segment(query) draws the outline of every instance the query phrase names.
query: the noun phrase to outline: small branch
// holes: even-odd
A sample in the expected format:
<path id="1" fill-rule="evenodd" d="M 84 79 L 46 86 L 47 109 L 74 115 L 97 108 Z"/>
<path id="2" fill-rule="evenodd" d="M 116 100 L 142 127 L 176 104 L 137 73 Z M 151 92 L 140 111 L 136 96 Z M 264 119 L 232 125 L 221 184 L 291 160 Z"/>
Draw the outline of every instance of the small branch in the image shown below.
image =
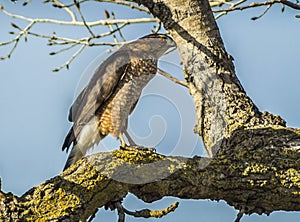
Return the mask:
<path id="1" fill-rule="evenodd" d="M 0 57 L 1 60 L 10 58 L 17 47 L 20 40 L 24 35 L 25 42 L 27 39 L 26 35 L 31 35 L 40 38 L 48 39 L 48 46 L 59 45 L 71 45 L 60 50 L 49 54 L 54 55 L 68 50 L 77 45 L 94 46 L 102 46 L 106 45 L 113 46 L 118 46 L 122 44 L 126 41 L 121 31 L 126 26 L 131 24 L 155 22 L 160 21 L 156 18 L 149 18 L 127 19 L 116 19 L 112 12 L 112 18 L 108 18 L 105 20 L 100 20 L 89 22 L 87 22 L 80 8 L 80 4 L 89 1 L 85 0 L 80 1 L 74 0 L 74 4 L 66 5 L 59 0 L 49 0 L 44 3 L 52 2 L 54 7 L 64 9 L 68 13 L 71 18 L 71 21 L 41 18 L 31 18 L 9 12 L 0 4 L 0 10 L 6 15 L 12 18 L 19 19 L 30 23 L 25 29 L 22 29 L 17 26 L 12 27 L 19 29 L 19 31 L 14 39 L 4 42 L 0 42 L 0 47 L 6 45 L 12 44 L 12 48 L 7 55 Z M 30 30 L 36 23 L 45 23 L 72 26 L 83 26 L 90 32 L 90 36 L 78 39 L 74 39 L 63 37 L 59 37 L 55 34 L 51 35 L 47 35 L 39 33 L 30 32 Z M 107 1 L 106 2 L 110 2 L 127 6 L 137 9 L 143 10 L 148 13 L 150 12 L 145 8 L 138 6 L 134 3 L 121 0 L 115 1 Z M 108 32 L 95 35 L 91 28 L 95 26 L 108 26 L 111 30 Z M 64 64 L 52 71 L 58 71 L 64 67 L 69 67 L 69 65 L 75 58 L 86 47 L 82 47 Z M 92 41 L 109 35 L 113 35 L 115 41 L 114 43 L 108 42 L 92 42 Z M 74 12 L 71 8 L 71 6 L 75 6 L 82 21 L 78 21 Z M 118 32 L 123 42 L 119 42 L 115 35 L 116 32 Z M 10 32 L 10 34 L 15 34 L 15 32 Z M 104 1 L 95 1 L 99 3 Z"/>
<path id="2" fill-rule="evenodd" d="M 65 68 L 69 69 L 69 66 L 72 61 L 81 53 L 86 46 L 87 45 L 81 45 L 81 46 L 71 57 L 67 62 L 57 68 L 52 70 L 53 72 L 57 72 L 61 70 L 62 68 L 67 67 Z"/>
<path id="3" fill-rule="evenodd" d="M 133 212 L 128 210 L 122 206 L 123 207 L 123 211 L 127 214 L 136 217 L 150 218 L 151 217 L 160 218 L 170 213 L 171 212 L 175 211 L 179 205 L 179 203 L 178 202 L 174 202 L 173 204 L 166 208 L 161 210 L 153 210 L 145 209 Z"/>
<path id="4" fill-rule="evenodd" d="M 125 42 L 126 40 L 121 31 L 119 28 L 118 24 L 115 24 L 116 29 L 117 29 L 120 36 L 123 41 Z M 112 14 L 112 18 L 115 19 L 115 15 L 113 11 Z"/>
<path id="5" fill-rule="evenodd" d="M 63 52 L 67 51 L 78 45 L 77 43 L 73 44 L 71 46 L 61 49 L 60 50 L 55 52 L 51 52 L 50 55 L 56 55 Z"/>
<path id="6" fill-rule="evenodd" d="M 118 222 L 125 222 L 125 215 L 124 208 L 121 203 L 120 201 L 119 201 L 115 203 L 115 205 L 117 209 L 119 218 L 118 217 Z"/>
<path id="7" fill-rule="evenodd" d="M 233 4 L 230 2 L 234 0 L 210 0 L 209 3 L 211 7 L 220 7 L 224 5 L 224 4 L 229 5 Z"/>
<path id="8" fill-rule="evenodd" d="M 66 7 L 69 8 L 75 5 L 75 3 L 70 3 L 72 4 L 64 5 L 65 6 L 55 5 L 55 4 L 52 6 L 60 8 Z M 86 2 L 89 2 L 91 0 L 82 0 L 78 2 L 80 5 Z"/>
<path id="9" fill-rule="evenodd" d="M 33 0 L 26 0 L 23 4 L 23 6 L 25 6 L 31 2 Z"/>
<path id="10" fill-rule="evenodd" d="M 106 19 L 110 19 L 110 13 L 106 10 L 105 9 L 104 14 L 106 18 Z M 114 32 L 112 36 L 113 38 L 115 43 L 118 43 L 119 42 Z M 111 32 L 113 29 L 112 25 L 107 25 L 107 26 L 110 30 Z M 116 28 L 119 29 L 119 27 Z"/>
<path id="11" fill-rule="evenodd" d="M 80 8 L 80 4 L 75 0 L 74 1 L 74 3 L 77 10 L 79 14 L 84 25 L 87 29 L 93 38 L 94 37 L 95 37 L 94 33 L 92 31 L 89 26 L 88 26 L 84 17 L 82 13 Z"/>
<path id="12" fill-rule="evenodd" d="M 182 81 L 172 76 L 166 72 L 159 68 L 157 70 L 158 73 L 172 81 L 176 83 L 186 87 L 188 88 L 188 83 L 184 81 Z"/>
<path id="13" fill-rule="evenodd" d="M 265 15 L 269 10 L 272 6 L 273 5 L 268 5 L 262 14 L 256 17 L 252 17 L 251 20 L 255 20 L 259 19 Z"/>
<path id="14" fill-rule="evenodd" d="M 246 9 L 258 7 L 272 5 L 278 3 L 280 3 L 290 7 L 297 10 L 300 10 L 300 5 L 296 4 L 286 0 L 270 0 L 272 1 L 258 2 L 253 2 L 250 4 L 246 6 L 237 7 L 236 8 L 237 4 L 235 4 L 232 6 L 228 8 L 216 10 L 213 10 L 214 13 L 222 12 L 226 14 L 228 12 L 230 12 L 240 10 L 244 10 Z M 218 15 L 217 17 L 219 18 L 220 16 Z M 238 2 L 239 3 L 238 5 L 242 3 Z"/>
<path id="15" fill-rule="evenodd" d="M 33 19 L 24 16 L 11 13 L 5 10 L 3 6 L 0 5 L 0 9 L 3 13 L 12 18 L 14 18 L 29 22 L 29 25 L 23 30 L 17 26 L 12 27 L 19 29 L 16 37 L 12 40 L 0 43 L 0 47 L 6 45 L 13 44 L 12 48 L 9 53 L 5 56 L 0 57 L 1 61 L 5 59 L 10 58 L 17 46 L 23 35 L 26 42 L 26 35 L 31 35 L 36 37 L 48 39 L 50 46 L 55 45 L 65 45 L 69 44 L 74 45 L 78 44 L 82 45 L 91 46 L 102 46 L 106 45 L 113 46 L 117 46 L 123 44 L 124 42 L 120 43 L 116 38 L 114 43 L 108 42 L 92 42 L 92 40 L 101 38 L 107 36 L 112 35 L 118 31 L 123 42 L 125 39 L 121 32 L 122 29 L 128 25 L 138 23 L 156 22 L 159 20 L 155 18 L 124 19 L 114 19 L 100 20 L 92 22 L 86 22 L 86 21 L 79 7 L 79 2 L 75 1 L 76 3 L 77 9 L 81 17 L 82 21 L 77 21 L 74 12 L 72 11 L 58 0 L 53 0 L 56 6 L 57 7 L 64 8 L 70 15 L 73 21 L 66 21 L 51 19 L 45 19 L 37 18 Z M 83 26 L 87 28 L 91 36 L 78 39 L 74 39 L 63 37 L 59 37 L 55 35 L 47 35 L 31 32 L 30 33 L 30 29 L 37 23 L 45 23 L 65 25 L 76 26 Z M 111 27 L 109 32 L 103 33 L 96 35 L 91 31 L 91 27 L 103 25 Z M 71 57 L 69 61 L 65 64 L 54 70 L 54 71 L 58 71 L 63 67 L 68 67 L 69 63 L 75 58 Z M 61 50 L 61 52 L 72 48 L 72 46 Z M 114 24 L 117 28 L 112 28 Z M 11 34 L 15 34 L 12 31 Z"/>
<path id="16" fill-rule="evenodd" d="M 239 213 L 238 213 L 236 218 L 234 222 L 240 222 L 240 221 L 244 214 L 244 211 L 242 210 L 240 210 Z"/>
<path id="17" fill-rule="evenodd" d="M 44 38 L 49 40 L 49 44 L 52 45 L 56 45 L 75 44 L 83 44 L 89 46 L 93 46 L 108 45 L 113 46 L 121 44 L 125 44 L 123 43 L 119 43 L 103 42 L 99 43 L 93 42 L 90 41 L 94 39 L 99 39 L 104 37 L 109 36 L 128 25 L 129 24 L 124 23 L 117 29 L 104 33 L 98 35 L 92 38 L 93 37 L 87 37 L 79 39 L 72 39 L 63 37 L 59 37 L 55 35 L 49 36 L 51 35 L 44 35 L 36 33 L 30 32 L 27 33 L 28 35 L 32 35 L 40 38 Z M 60 42 L 56 41 L 58 40 L 62 42 Z"/>
<path id="18" fill-rule="evenodd" d="M 12 54 L 16 48 L 21 38 L 26 34 L 26 35 L 30 35 L 41 38 L 47 39 L 49 40 L 49 44 L 47 44 L 51 46 L 56 45 L 66 45 L 71 44 L 71 46 L 62 49 L 57 52 L 50 53 L 52 54 L 52 55 L 60 53 L 68 50 L 72 48 L 77 45 L 94 46 L 117 46 L 125 43 L 123 42 L 114 42 L 116 43 L 108 42 L 91 42 L 91 40 L 96 39 L 98 39 L 111 35 L 127 26 L 128 24 L 125 23 L 120 26 L 116 29 L 112 30 L 109 32 L 103 33 L 93 37 L 77 39 L 72 39 L 63 37 L 59 37 L 54 34 L 55 35 L 45 35 L 32 32 L 28 31 L 34 26 L 35 22 L 31 22 L 24 30 L 21 29 L 17 26 L 13 24 L 13 27 L 18 29 L 21 30 L 15 38 L 9 41 L 0 43 L 0 47 L 5 45 L 14 44 L 12 48 L 9 53 L 5 56 L 0 57 L 1 60 L 3 60 L 11 57 Z M 59 71 L 56 68 L 55 71 Z"/>
<path id="19" fill-rule="evenodd" d="M 43 23 L 58 24 L 62 25 L 79 26 L 83 26 L 87 25 L 90 27 L 102 25 L 107 26 L 105 25 L 112 24 L 124 24 L 124 23 L 128 24 L 147 23 L 155 22 L 159 22 L 160 21 L 156 18 L 148 18 L 128 19 L 108 20 L 100 20 L 92 22 L 86 22 L 86 24 L 83 23 L 85 22 L 75 21 L 67 21 L 51 19 L 44 19 L 38 18 L 34 19 L 30 18 L 24 16 L 11 13 L 5 10 L 3 6 L 1 5 L 0 4 L 0 9 L 3 13 L 12 18 L 20 19 L 25 21 L 37 23 Z"/>
<path id="20" fill-rule="evenodd" d="M 26 41 L 26 35 L 27 35 L 29 30 L 32 28 L 35 23 L 33 20 L 29 25 L 26 26 L 24 30 L 21 30 L 15 38 L 9 41 L 0 43 L 0 47 L 6 45 L 13 44 L 13 46 L 9 53 L 5 56 L 4 57 L 0 57 L 1 60 L 3 60 L 7 58 L 10 58 L 17 46 L 21 38 L 24 36 L 24 37 Z M 12 23 L 12 26 L 20 30 L 20 28 Z"/>
<path id="21" fill-rule="evenodd" d="M 77 19 L 74 13 L 69 7 L 65 7 L 65 5 L 59 1 L 57 0 L 53 0 L 54 3 L 61 8 L 63 8 L 70 16 L 72 20 L 72 22 L 78 21 L 77 20 Z"/>
<path id="22" fill-rule="evenodd" d="M 229 4 L 232 5 L 228 8 L 235 8 L 239 5 L 247 1 L 248 0 L 241 0 L 237 2 L 232 4 L 233 3 Z M 221 17 L 222 16 L 227 14 L 227 11 L 224 11 L 220 13 L 216 16 L 215 15 L 215 19 L 217 19 Z M 213 12 L 215 12 L 214 10 Z"/>
<path id="23" fill-rule="evenodd" d="M 155 29 L 151 31 L 153 32 L 151 33 L 157 33 L 161 30 L 162 26 L 162 23 L 160 22 L 158 22 L 158 25 L 153 27 Z"/>
<path id="24" fill-rule="evenodd" d="M 133 9 L 134 9 L 144 12 L 148 14 L 151 14 L 149 10 L 146 8 L 138 5 L 133 2 L 122 0 L 94 0 L 93 1 L 98 2 L 104 2 L 117 4 L 127 6 Z M 92 1 L 93 0 L 91 0 L 83 0 L 78 2 L 80 5 L 86 2 Z M 71 4 L 63 6 L 64 7 L 71 7 L 75 5 L 74 3 Z M 58 7 L 60 7 L 59 5 Z"/>
<path id="25" fill-rule="evenodd" d="M 298 4 L 296 4 L 286 0 L 281 0 L 281 3 L 290 7 L 297 10 L 300 10 L 300 5 Z M 297 3 L 299 3 L 298 0 Z"/>
<path id="26" fill-rule="evenodd" d="M 100 2 L 110 2 L 116 4 L 127 6 L 133 9 L 134 9 L 144 12 L 148 14 L 151 14 L 149 10 L 147 8 L 139 6 L 138 5 L 134 3 L 129 1 L 119 0 L 95 0 L 93 1 Z"/>

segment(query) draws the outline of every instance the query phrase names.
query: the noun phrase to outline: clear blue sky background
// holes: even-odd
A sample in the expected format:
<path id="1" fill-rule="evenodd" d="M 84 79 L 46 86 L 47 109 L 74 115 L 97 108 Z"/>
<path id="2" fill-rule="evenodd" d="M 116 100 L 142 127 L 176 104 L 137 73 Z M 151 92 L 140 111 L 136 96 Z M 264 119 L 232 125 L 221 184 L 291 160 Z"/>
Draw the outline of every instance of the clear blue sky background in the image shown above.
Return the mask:
<path id="1" fill-rule="evenodd" d="M 105 49 L 93 47 L 86 50 L 72 63 L 69 70 L 63 70 L 58 73 L 51 73 L 52 69 L 66 61 L 72 52 L 50 57 L 48 53 L 59 49 L 46 46 L 45 40 L 30 37 L 27 44 L 22 40 L 11 59 L 0 62 L 0 171 L 2 182 L 2 190 L 20 195 L 32 187 L 60 173 L 67 156 L 61 149 L 62 142 L 70 126 L 67 120 L 68 110 L 74 97 L 81 88 L 97 62 L 104 58 Z M 237 74 L 247 93 L 261 110 L 267 110 L 283 117 L 289 126 L 300 127 L 299 115 L 300 107 L 299 101 L 300 89 L 299 57 L 300 53 L 300 20 L 294 18 L 295 12 L 288 9 L 282 14 L 279 6 L 275 6 L 261 19 L 251 22 L 250 17 L 259 15 L 263 8 L 241 12 L 234 12 L 218 20 L 219 27 L 228 52 L 234 57 Z M 192 132 L 194 120 L 193 102 L 183 88 L 167 81 L 162 77 L 157 77 L 147 88 L 141 101 L 130 121 L 130 130 L 138 142 L 146 146 L 155 145 L 160 153 L 185 156 L 202 155 L 203 151 L 200 140 Z M 237 213 L 232 207 L 227 206 L 225 202 L 214 202 L 206 200 L 180 200 L 180 206 L 176 211 L 161 219 L 148 219 L 147 221 L 233 221 Z M 67 19 L 64 13 L 44 6 L 36 1 L 27 7 L 5 1 L 0 1 L 9 11 L 32 17 L 41 17 Z M 82 7 L 89 21 L 102 18 L 104 9 L 113 10 L 118 18 L 135 18 L 143 13 L 110 4 L 93 4 L 92 7 Z M 287 221 L 299 221 L 300 213 L 275 212 L 270 217 L 253 215 L 244 217 L 242 221 L 270 221 L 274 222 Z M 50 34 L 55 31 L 59 34 L 75 38 L 87 34 L 87 30 L 77 31 L 76 29 L 50 25 L 37 25 L 33 30 Z M 133 210 L 148 207 L 153 209 L 165 207 L 177 199 L 168 198 L 149 205 L 144 204 L 129 194 L 125 202 L 126 207 Z M 160 65 L 179 78 L 182 78 L 178 56 L 175 52 L 164 57 Z M 149 33 L 151 25 L 136 25 L 128 28 L 124 33 L 127 40 L 135 39 Z M 12 38 L 6 33 L 13 28 L 9 25 L 12 20 L 0 12 L 0 42 Z M 98 147 L 100 151 L 110 150 L 119 144 L 114 138 L 108 138 Z M 116 221 L 115 212 L 105 212 L 101 209 L 96 221 Z M 0 48 L 0 54 L 3 55 L 8 52 L 9 48 Z M 24 28 L 26 23 L 16 20 L 12 21 Z M 127 217 L 127 221 L 144 221 L 146 220 Z M 149 120 L 141 122 L 145 117 Z M 96 62 L 90 64 L 96 58 Z"/>

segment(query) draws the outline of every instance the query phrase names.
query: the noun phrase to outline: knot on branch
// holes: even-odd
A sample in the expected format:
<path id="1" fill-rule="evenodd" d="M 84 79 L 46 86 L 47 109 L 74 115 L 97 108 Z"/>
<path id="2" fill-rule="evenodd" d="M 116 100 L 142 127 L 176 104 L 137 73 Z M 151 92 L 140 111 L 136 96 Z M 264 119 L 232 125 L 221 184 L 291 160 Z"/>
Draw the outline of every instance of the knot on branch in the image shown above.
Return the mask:
<path id="1" fill-rule="evenodd" d="M 164 26 L 167 30 L 172 29 L 175 23 L 175 22 L 172 18 L 172 13 L 169 7 L 167 6 L 162 2 L 159 2 L 155 4 L 151 12 L 155 17 L 159 18 L 159 19 L 164 25 Z"/>
<path id="2" fill-rule="evenodd" d="M 149 9 L 150 13 L 155 17 L 156 17 L 163 23 L 165 28 L 168 30 L 172 28 L 174 26 L 175 22 L 172 18 L 172 13 L 170 9 L 164 2 L 158 1 L 155 4 L 153 1 L 141 0 L 136 0 L 135 2 L 139 3 L 137 4 L 142 4 Z"/>

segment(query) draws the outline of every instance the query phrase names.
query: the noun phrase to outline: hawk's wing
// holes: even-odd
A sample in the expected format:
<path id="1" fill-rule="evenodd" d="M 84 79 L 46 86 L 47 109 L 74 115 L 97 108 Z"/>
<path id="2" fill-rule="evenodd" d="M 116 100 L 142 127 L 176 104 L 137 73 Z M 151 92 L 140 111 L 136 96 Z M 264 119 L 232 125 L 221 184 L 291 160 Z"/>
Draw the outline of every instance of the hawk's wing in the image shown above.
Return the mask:
<path id="1" fill-rule="evenodd" d="M 83 126 L 89 122 L 94 116 L 96 112 L 100 110 L 106 103 L 106 102 L 114 92 L 118 86 L 118 84 L 121 80 L 126 72 L 126 70 L 130 63 L 130 57 L 129 53 L 125 50 L 120 49 L 117 51 L 107 59 L 97 68 L 93 76 L 88 84 L 79 95 L 71 107 L 69 113 L 69 121 L 74 122 L 74 124 L 67 136 L 63 145 L 63 150 L 68 147 L 75 141 L 81 130 Z"/>

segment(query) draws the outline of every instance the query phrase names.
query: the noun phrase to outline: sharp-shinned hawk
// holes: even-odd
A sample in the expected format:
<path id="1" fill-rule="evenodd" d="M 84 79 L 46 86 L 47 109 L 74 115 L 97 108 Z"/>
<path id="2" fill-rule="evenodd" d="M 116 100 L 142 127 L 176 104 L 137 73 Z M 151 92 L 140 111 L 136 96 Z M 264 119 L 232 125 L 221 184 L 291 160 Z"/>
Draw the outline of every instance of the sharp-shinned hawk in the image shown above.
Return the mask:
<path id="1" fill-rule="evenodd" d="M 124 132 L 130 142 L 131 140 L 127 133 L 127 127 L 128 117 L 135 107 L 143 89 L 146 85 L 155 75 L 157 71 L 157 65 L 158 59 L 168 51 L 176 46 L 175 42 L 167 35 L 159 34 L 151 34 L 124 45 L 109 57 L 97 68 L 88 85 L 84 88 L 75 101 L 70 109 L 69 116 L 69 121 L 73 122 L 73 125 L 66 137 L 63 145 L 62 150 L 68 150 L 73 145 L 64 169 L 65 169 L 83 157 L 90 148 L 99 143 L 101 139 L 110 134 L 120 139 L 123 147 L 127 145 L 123 137 Z"/>

